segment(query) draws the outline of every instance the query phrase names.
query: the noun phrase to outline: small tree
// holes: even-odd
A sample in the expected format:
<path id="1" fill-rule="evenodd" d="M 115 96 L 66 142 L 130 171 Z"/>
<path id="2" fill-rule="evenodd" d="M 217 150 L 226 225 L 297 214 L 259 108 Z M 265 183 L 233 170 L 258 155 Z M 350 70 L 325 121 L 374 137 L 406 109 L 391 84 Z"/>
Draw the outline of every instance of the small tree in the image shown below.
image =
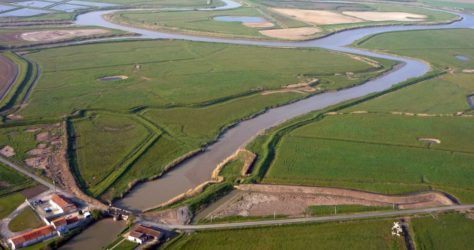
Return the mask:
<path id="1" fill-rule="evenodd" d="M 91 213 L 92 218 L 96 221 L 97 221 L 103 218 L 103 215 L 101 211 L 99 210 L 92 210 Z"/>

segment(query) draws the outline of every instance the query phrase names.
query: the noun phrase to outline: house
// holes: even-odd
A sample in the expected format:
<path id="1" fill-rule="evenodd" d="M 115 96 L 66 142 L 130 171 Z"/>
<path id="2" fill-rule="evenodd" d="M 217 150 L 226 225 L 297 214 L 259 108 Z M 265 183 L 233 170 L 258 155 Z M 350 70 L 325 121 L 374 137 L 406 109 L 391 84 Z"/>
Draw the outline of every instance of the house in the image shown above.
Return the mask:
<path id="1" fill-rule="evenodd" d="M 51 223 L 58 232 L 60 236 L 61 235 L 78 226 L 81 222 L 81 221 L 78 216 L 71 216 L 67 217 L 61 217 L 54 220 Z"/>
<path id="2" fill-rule="evenodd" d="M 153 228 L 142 225 L 137 225 L 130 231 L 127 237 L 127 240 L 138 243 L 138 244 L 142 244 L 148 240 L 152 239 L 153 240 L 159 240 L 161 236 L 161 232 L 160 231 Z"/>
<path id="3" fill-rule="evenodd" d="M 131 231 L 128 236 L 127 239 L 132 242 L 139 243 L 137 244 L 142 244 L 147 240 L 147 236 L 144 234 L 139 232 L 133 231 Z"/>
<path id="4" fill-rule="evenodd" d="M 8 242 L 10 246 L 13 250 L 31 245 L 53 237 L 57 235 L 55 228 L 51 225 L 50 225 L 35 229 L 8 239 Z"/>
<path id="5" fill-rule="evenodd" d="M 61 195 L 56 194 L 52 194 L 50 202 L 50 204 L 62 212 L 60 213 L 69 213 L 73 212 L 77 210 L 77 206 L 68 198 Z"/>

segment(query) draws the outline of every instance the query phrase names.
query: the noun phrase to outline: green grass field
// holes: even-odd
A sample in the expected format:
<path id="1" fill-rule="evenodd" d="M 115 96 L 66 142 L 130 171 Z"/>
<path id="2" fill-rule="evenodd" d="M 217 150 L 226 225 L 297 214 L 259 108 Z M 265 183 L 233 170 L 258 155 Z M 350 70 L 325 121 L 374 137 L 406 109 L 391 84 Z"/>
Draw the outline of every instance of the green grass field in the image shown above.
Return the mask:
<path id="1" fill-rule="evenodd" d="M 474 86 L 471 84 L 474 80 L 474 74 L 456 73 L 458 74 L 448 74 L 413 85 L 392 93 L 382 96 L 370 101 L 347 109 L 349 111 L 365 111 L 382 113 L 395 112 L 405 112 L 435 114 L 452 114 L 459 112 L 470 110 L 466 97 L 469 94 L 474 91 Z"/>
<path id="2" fill-rule="evenodd" d="M 134 181 L 153 177 L 159 174 L 175 160 L 211 141 L 227 126 L 268 108 L 306 97 L 309 93 L 285 93 L 261 95 L 262 91 L 282 88 L 286 85 L 318 78 L 320 90 L 332 90 L 358 84 L 392 67 L 393 62 L 381 61 L 378 67 L 342 54 L 318 49 L 282 49 L 176 41 L 142 41 L 85 45 L 43 50 L 29 54 L 27 58 L 39 64 L 42 70 L 42 76 L 33 93 L 29 105 L 19 112 L 27 119 L 53 119 L 82 110 L 90 110 L 99 114 L 91 117 L 88 111 L 86 118 L 72 119 L 76 147 L 77 169 L 84 187 L 93 195 L 109 199 L 121 195 Z M 117 81 L 100 81 L 101 76 L 126 75 L 128 79 Z M 245 61 L 245 64 L 236 64 L 236 60 Z M 354 72 L 353 76 L 346 76 L 346 72 Z"/>
<path id="3" fill-rule="evenodd" d="M 19 205 L 25 201 L 25 196 L 18 192 L 16 193 L 0 196 L 0 219 L 2 219 L 12 213 Z"/>
<path id="4" fill-rule="evenodd" d="M 153 11 L 131 12 L 124 11 L 120 13 L 116 13 L 109 17 L 112 21 L 149 29 L 186 33 L 196 33 L 201 35 L 235 37 L 262 39 L 272 39 L 260 33 L 258 28 L 254 28 L 248 27 L 237 22 L 223 22 L 212 20 L 216 16 L 252 16 L 263 17 L 275 25 L 263 29 L 271 29 L 318 26 L 323 31 L 308 37 L 308 38 L 321 36 L 333 32 L 351 28 L 378 25 L 397 24 L 412 23 L 414 22 L 380 21 L 377 22 L 371 21 L 356 23 L 348 23 L 324 25 L 317 25 L 297 20 L 289 16 L 282 15 L 270 9 L 276 7 L 326 10 L 338 12 L 342 12 L 347 10 L 364 11 L 382 11 L 380 12 L 393 11 L 406 12 L 425 15 L 427 18 L 421 23 L 429 23 L 444 22 L 452 20 L 456 18 L 454 15 L 422 8 L 397 4 L 385 4 L 381 3 L 373 4 L 334 3 L 297 2 L 259 1 L 251 1 L 249 5 L 238 9 L 230 10 L 207 12 L 190 11 L 186 12 L 159 12 Z"/>
<path id="5" fill-rule="evenodd" d="M 148 29 L 167 30 L 175 32 L 178 31 L 188 33 L 195 33 L 207 35 L 222 35 L 232 37 L 262 38 L 266 37 L 259 33 L 257 29 L 245 26 L 238 22 L 223 22 L 212 19 L 217 16 L 255 16 L 262 17 L 262 14 L 253 8 L 240 8 L 235 10 L 215 11 L 203 11 L 175 12 L 152 12 L 148 11 L 136 12 L 120 12 L 112 15 L 111 20 L 115 22 L 124 23 L 135 26 L 143 27 Z"/>
<path id="6" fill-rule="evenodd" d="M 305 225 L 254 228 L 250 229 L 209 231 L 193 233 L 185 235 L 169 244 L 164 247 L 164 249 L 269 249 L 306 249 L 310 248 L 321 249 L 406 249 L 402 239 L 391 236 L 390 231 L 392 220 L 383 220 L 381 221 L 363 221 L 339 223 L 332 223 Z"/>
<path id="7" fill-rule="evenodd" d="M 355 44 L 356 46 L 368 49 L 385 51 L 399 55 L 409 56 L 422 59 L 429 62 L 434 66 L 438 68 L 445 68 L 449 67 L 458 70 L 474 68 L 474 49 L 472 46 L 474 39 L 474 30 L 468 29 L 452 29 L 450 30 L 438 30 L 416 31 L 393 32 L 373 36 L 373 37 L 363 39 Z M 471 60 L 464 61 L 456 58 L 457 55 L 462 55 L 471 58 Z"/>
<path id="8" fill-rule="evenodd" d="M 263 162 L 265 175 L 264 182 L 300 184 L 343 187 L 386 193 L 401 193 L 434 189 L 448 192 L 463 202 L 470 202 L 474 200 L 473 184 L 470 180 L 474 174 L 469 162 L 472 161 L 474 146 L 471 142 L 472 117 L 453 117 L 453 113 L 470 111 L 465 97 L 474 90 L 470 84 L 474 75 L 460 71 L 472 68 L 472 60 L 460 61 L 453 56 L 461 54 L 469 56 L 474 52 L 469 43 L 474 40 L 474 32 L 466 30 L 445 30 L 443 31 L 397 32 L 380 35 L 365 40 L 357 45 L 365 48 L 382 50 L 386 52 L 421 58 L 433 64 L 436 69 L 451 68 L 448 73 L 380 96 L 342 110 L 345 114 L 317 119 L 302 127 L 281 130 L 277 129 L 253 144 L 257 153 L 262 154 L 261 160 L 268 154 L 270 161 Z M 278 142 L 274 158 L 271 151 L 264 148 L 276 146 L 272 144 L 265 145 L 264 140 L 273 138 L 276 133 L 283 134 L 282 139 L 271 139 Z M 438 138 L 442 143 L 428 145 L 417 138 Z M 368 111 L 368 114 L 346 114 L 354 111 Z M 392 112 L 408 112 L 405 116 Z M 425 112 L 436 117 L 425 117 Z M 413 113 L 423 113 L 416 117 Z"/>
<path id="9" fill-rule="evenodd" d="M 14 148 L 16 154 L 11 157 L 17 160 L 21 161 L 27 158 L 27 152 L 32 149 L 36 147 L 35 133 L 29 133 L 24 130 L 28 128 L 25 126 L 19 126 L 15 127 L 8 127 L 0 128 L 0 147 L 8 145 Z"/>
<path id="10" fill-rule="evenodd" d="M 306 210 L 306 214 L 313 216 L 320 216 L 340 214 L 357 213 L 367 212 L 374 211 L 389 210 L 393 208 L 389 206 L 387 207 L 374 206 L 352 205 L 339 205 L 337 206 L 325 205 L 323 206 L 309 206 Z"/>
<path id="11" fill-rule="evenodd" d="M 27 117 L 43 117 L 60 116 L 84 108 L 126 110 L 136 107 L 151 106 L 166 107 L 211 102 L 224 98 L 230 98 L 260 89 L 272 89 L 298 82 L 306 76 L 319 77 L 324 80 L 326 75 L 332 76 L 336 73 L 373 71 L 378 70 L 363 62 L 351 60 L 345 55 L 317 49 L 280 49 L 257 47 L 175 41 L 145 41 L 139 42 L 108 43 L 91 45 L 85 45 L 43 50 L 28 55 L 28 59 L 38 62 L 42 70 L 42 76 L 31 98 L 31 103 L 20 113 Z M 98 78 L 112 75 L 127 75 L 129 79 L 120 81 L 99 81 Z M 350 82 L 354 84 L 365 79 L 357 79 Z M 235 60 L 247 62 L 238 65 Z M 56 100 L 53 104 L 49 99 Z M 86 60 L 89 64 L 83 65 Z"/>
<path id="12" fill-rule="evenodd" d="M 26 197 L 18 191 L 20 191 L 34 185 L 34 182 L 30 179 L 5 166 L 0 164 L 0 219 L 1 219 L 7 216 L 17 208 L 20 204 L 24 202 Z"/>
<path id="13" fill-rule="evenodd" d="M 80 173 L 87 187 L 94 187 L 102 181 L 120 166 L 122 159 L 120 156 L 124 157 L 136 147 L 145 141 L 149 133 L 143 125 L 128 116 L 115 115 L 104 113 L 93 113 L 74 122 L 74 128 L 76 139 L 76 145 L 77 159 Z"/>
<path id="14" fill-rule="evenodd" d="M 21 175 L 15 171 L 1 164 L 0 165 L 0 196 L 24 189 L 33 185 L 33 181 L 30 179 Z"/>
<path id="15" fill-rule="evenodd" d="M 447 214 L 438 216 L 435 218 L 428 216 L 420 218 L 415 218 L 411 220 L 411 228 L 414 233 L 414 239 L 417 249 L 423 250 L 428 249 L 432 250 L 439 249 L 456 249 L 463 250 L 472 249 L 472 238 L 471 236 L 474 232 L 474 222 L 472 218 L 467 218 L 467 215 L 452 213 L 454 214 Z"/>
<path id="16" fill-rule="evenodd" d="M 474 88 L 471 83 L 474 79 L 474 74 L 462 71 L 474 68 L 474 49 L 471 45 L 474 41 L 474 31 L 463 29 L 459 30 L 443 30 L 410 32 L 397 32 L 378 35 L 363 41 L 357 45 L 365 48 L 383 50 L 392 53 L 419 58 L 423 59 L 431 63 L 434 67 L 442 69 L 450 68 L 450 73 L 440 77 L 426 81 L 380 97 L 374 100 L 355 106 L 348 110 L 365 110 L 373 112 L 390 112 L 394 111 L 437 114 L 450 113 L 454 113 L 469 110 L 470 108 L 465 97 L 473 92 Z M 456 58 L 455 55 L 463 55 L 472 59 L 467 61 L 462 61 Z"/>
<path id="17" fill-rule="evenodd" d="M 474 159 L 474 145 L 468 131 L 472 130 L 472 119 L 459 117 L 411 117 L 395 115 L 369 114 L 360 115 L 350 115 L 330 116 L 319 121 L 295 130 L 284 137 L 278 146 L 275 159 L 265 177 L 264 182 L 304 184 L 353 188 L 385 193 L 400 193 L 434 188 L 440 190 L 449 187 L 468 191 L 472 194 L 467 197 L 462 193 L 450 192 L 465 202 L 474 200 L 473 180 L 474 172 L 469 163 Z M 417 138 L 435 138 L 441 140 L 441 144 L 429 146 Z"/>
<path id="18" fill-rule="evenodd" d="M 470 11 L 474 10 L 474 3 L 468 1 L 462 0 L 454 0 L 450 1 L 444 0 L 421 0 L 421 2 L 426 3 L 432 6 L 437 7 L 444 7 L 451 8 L 462 9 Z"/>
<path id="19" fill-rule="evenodd" d="M 34 229 L 40 227 L 44 225 L 43 221 L 37 216 L 33 210 L 33 209 L 28 206 L 22 210 L 16 217 L 12 219 L 8 225 L 9 229 L 14 232 L 19 232 L 30 229 Z"/>
<path id="20" fill-rule="evenodd" d="M 137 243 L 131 242 L 127 240 L 124 240 L 119 244 L 114 247 L 113 250 L 131 250 L 135 249 L 138 245 Z"/>

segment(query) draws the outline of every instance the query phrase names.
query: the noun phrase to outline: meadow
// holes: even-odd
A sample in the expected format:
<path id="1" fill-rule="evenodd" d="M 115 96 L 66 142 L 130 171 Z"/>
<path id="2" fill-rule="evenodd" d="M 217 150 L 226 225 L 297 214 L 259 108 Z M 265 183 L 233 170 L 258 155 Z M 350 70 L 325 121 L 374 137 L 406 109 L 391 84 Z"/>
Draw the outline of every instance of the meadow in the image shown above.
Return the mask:
<path id="1" fill-rule="evenodd" d="M 430 23 L 445 22 L 453 20 L 457 17 L 448 13 L 435 11 L 411 6 L 405 6 L 398 4 L 389 4 L 379 3 L 375 4 L 335 3 L 293 2 L 262 1 L 251 1 L 248 6 L 242 7 L 238 9 L 208 12 L 188 11 L 183 14 L 183 12 L 159 12 L 153 11 L 131 12 L 126 11 L 113 14 L 109 17 L 113 22 L 122 23 L 143 28 L 150 29 L 213 36 L 235 37 L 259 39 L 274 39 L 259 33 L 259 29 L 273 29 L 307 27 L 318 27 L 322 31 L 306 37 L 306 39 L 318 37 L 329 33 L 351 28 L 375 25 L 400 24 L 411 22 L 389 21 L 367 21 L 355 23 L 328 24 L 316 25 L 309 22 L 305 22 L 276 12 L 271 9 L 275 7 L 282 8 L 295 8 L 325 10 L 337 12 L 350 11 L 373 11 L 388 12 L 392 11 L 405 12 L 424 15 L 427 17 L 422 23 Z M 212 19 L 217 16 L 250 16 L 263 17 L 268 21 L 275 25 L 272 27 L 254 28 L 246 26 L 238 22 L 221 22 Z"/>
<path id="2" fill-rule="evenodd" d="M 94 109 L 127 110 L 134 108 L 181 106 L 199 103 L 211 103 L 216 101 L 266 89 L 274 89 L 304 80 L 306 76 L 324 78 L 338 73 L 375 71 L 373 67 L 363 62 L 352 60 L 346 55 L 318 49 L 281 49 L 260 47 L 178 41 L 143 41 L 139 42 L 105 43 L 50 49 L 28 54 L 27 58 L 39 64 L 42 70 L 42 76 L 31 97 L 30 104 L 19 114 L 35 118 L 67 115 L 76 110 L 87 108 Z M 128 79 L 120 81 L 99 81 L 97 78 L 114 75 L 127 75 Z M 357 79 L 348 82 L 355 84 L 365 79 Z M 237 64 L 236 61 L 245 61 L 245 64 Z"/>
<path id="3" fill-rule="evenodd" d="M 319 121 L 295 130 L 284 136 L 276 150 L 276 157 L 264 178 L 264 182 L 302 184 L 353 188 L 376 192 L 395 194 L 433 189 L 444 191 L 444 187 L 464 190 L 472 195 L 467 196 L 464 192 L 458 193 L 450 188 L 451 194 L 465 202 L 474 200 L 473 182 L 474 172 L 469 164 L 474 158 L 474 146 L 468 132 L 472 129 L 472 119 L 461 117 L 410 117 L 398 115 L 368 114 L 329 116 Z M 440 145 L 421 143 L 417 138 L 435 138 L 441 140 Z"/>
<path id="4" fill-rule="evenodd" d="M 361 39 L 353 45 L 367 49 L 384 51 L 400 55 L 423 59 L 431 63 L 434 67 L 442 69 L 450 68 L 458 72 L 464 69 L 474 68 L 474 49 L 472 46 L 474 39 L 474 30 L 470 29 L 452 29 L 448 30 L 437 30 L 415 31 L 392 32 Z M 472 59 L 470 60 L 460 60 L 455 56 L 462 55 Z"/>
<path id="5" fill-rule="evenodd" d="M 51 119 L 78 113 L 83 115 L 73 115 L 71 121 L 76 151 L 74 159 L 80 183 L 94 196 L 101 196 L 109 200 L 120 195 L 130 188 L 130 183 L 157 176 L 177 159 L 211 141 L 226 127 L 271 107 L 307 97 L 310 93 L 287 92 L 262 95 L 263 91 L 279 89 L 286 85 L 317 78 L 316 86 L 321 91 L 337 89 L 358 84 L 387 70 L 393 66 L 393 62 L 382 61 L 376 66 L 352 58 L 346 55 L 318 49 L 282 49 L 176 41 L 142 41 L 93 44 L 43 50 L 26 55 L 28 59 L 38 63 L 42 71 L 42 76 L 34 90 L 28 105 L 19 112 L 28 120 Z M 127 79 L 115 81 L 100 81 L 103 76 L 126 75 Z M 245 64 L 235 64 L 236 60 L 245 61 Z M 350 77 L 345 75 L 347 71 L 354 72 Z"/>
<path id="6" fill-rule="evenodd" d="M 24 202 L 25 198 L 21 193 L 17 192 L 12 194 L 4 195 L 0 197 L 0 219 L 2 219 L 6 217 L 16 209 L 20 204 Z"/>
<path id="7" fill-rule="evenodd" d="M 16 217 L 12 219 L 8 225 L 8 228 L 13 232 L 21 232 L 30 229 L 34 229 L 40 227 L 44 225 L 44 222 L 37 216 L 35 211 L 30 207 L 26 206 Z"/>
<path id="8" fill-rule="evenodd" d="M 462 202 L 470 202 L 474 200 L 473 184 L 470 180 L 474 173 L 470 165 L 473 155 L 473 146 L 471 142 L 472 116 L 458 116 L 463 113 L 472 114 L 466 98 L 473 90 L 470 84 L 474 75 L 463 71 L 472 67 L 472 60 L 461 61 L 454 57 L 459 54 L 470 56 L 474 51 L 469 46 L 474 39 L 474 32 L 466 30 L 434 30 L 436 31 L 396 32 L 379 35 L 360 41 L 357 46 L 370 49 L 376 49 L 391 53 L 421 58 L 431 63 L 436 70 L 448 70 L 445 74 L 391 91 L 364 102 L 353 104 L 339 111 L 339 115 L 322 117 L 314 120 L 303 119 L 293 121 L 294 125 L 283 126 L 260 138 L 249 147 L 261 155 L 263 169 L 256 175 L 265 176 L 263 182 L 345 187 L 392 194 L 430 190 L 440 190 L 451 194 Z M 440 143 L 427 143 L 419 138 L 439 139 Z M 275 152 L 266 148 L 275 147 Z"/>
<path id="9" fill-rule="evenodd" d="M 146 140 L 149 133 L 146 128 L 141 124 L 127 116 L 112 115 L 105 113 L 88 113 L 85 118 L 78 119 L 73 122 L 74 126 L 77 161 L 82 180 L 88 189 L 97 185 L 113 172 L 118 170 L 123 160 L 119 156 L 125 156 L 135 148 Z M 122 141 L 118 138 L 124 138 Z"/>
<path id="10" fill-rule="evenodd" d="M 12 156 L 15 160 L 20 161 L 24 161 L 27 157 L 27 152 L 32 149 L 35 148 L 37 143 L 35 139 L 35 133 L 29 133 L 25 131 L 28 127 L 24 126 L 17 126 L 13 127 L 6 127 L 0 128 L 0 146 L 2 147 L 6 145 L 13 147 L 16 155 Z"/>
<path id="11" fill-rule="evenodd" d="M 32 186 L 33 182 L 32 180 L 20 174 L 13 170 L 12 169 L 0 164 L 0 196 L 1 196 L 21 190 L 26 188 Z"/>
<path id="12" fill-rule="evenodd" d="M 152 12 L 148 11 L 136 12 L 120 12 L 112 15 L 111 20 L 115 22 L 124 23 L 135 26 L 144 27 L 150 29 L 162 29 L 172 31 L 177 31 L 191 33 L 195 33 L 211 35 L 222 35 L 252 38 L 260 38 L 265 37 L 259 33 L 257 29 L 245 26 L 238 22 L 223 22 L 213 20 L 213 17 L 222 15 L 227 16 L 256 16 L 260 17 L 263 15 L 254 8 L 238 8 L 240 9 L 232 10 L 207 12 L 199 11 L 190 11 L 185 14 L 182 12 Z"/>
<path id="13" fill-rule="evenodd" d="M 474 49 L 471 45 L 474 41 L 474 31 L 465 29 L 455 29 L 451 30 L 440 30 L 412 32 L 412 31 L 388 33 L 383 35 L 378 35 L 358 42 L 356 46 L 371 49 L 375 49 L 402 55 L 419 58 L 427 61 L 436 68 L 446 70 L 450 73 L 400 90 L 377 98 L 371 101 L 353 107 L 348 110 L 363 110 L 373 112 L 390 112 L 395 111 L 420 113 L 441 114 L 461 112 L 471 110 L 465 97 L 474 91 L 474 87 L 470 83 L 474 80 L 474 76 L 469 70 L 474 68 Z M 467 56 L 470 60 L 462 61 L 455 57 L 459 55 Z"/>
<path id="14" fill-rule="evenodd" d="M 413 231 L 415 244 L 417 249 L 456 249 L 463 250 L 472 249 L 472 236 L 474 232 L 474 223 L 473 219 L 468 217 L 469 215 L 454 213 L 440 215 L 434 218 L 430 216 L 427 216 L 419 218 L 413 218 L 411 221 L 411 230 Z"/>
<path id="15" fill-rule="evenodd" d="M 226 230 L 197 232 L 183 235 L 170 243 L 165 245 L 164 249 L 275 249 L 306 249 L 310 248 L 325 249 L 405 249 L 403 239 L 391 236 L 390 231 L 392 220 L 381 220 L 377 221 L 364 221 L 337 223 L 330 223 L 306 225 L 299 225 L 232 230 Z"/>
<path id="16" fill-rule="evenodd" d="M 32 180 L 21 175 L 15 171 L 3 165 L 0 165 L 0 219 L 1 219 L 7 216 L 16 209 L 17 205 L 18 206 L 25 201 L 25 197 L 20 191 L 26 188 L 33 186 L 35 184 Z"/>

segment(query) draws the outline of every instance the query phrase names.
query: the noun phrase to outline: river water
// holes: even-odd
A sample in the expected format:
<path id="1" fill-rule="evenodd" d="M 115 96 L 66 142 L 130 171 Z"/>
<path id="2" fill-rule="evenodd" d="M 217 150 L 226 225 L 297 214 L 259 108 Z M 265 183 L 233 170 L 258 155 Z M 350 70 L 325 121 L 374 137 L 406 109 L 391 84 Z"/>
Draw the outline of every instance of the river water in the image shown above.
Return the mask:
<path id="1" fill-rule="evenodd" d="M 172 198 L 209 180 L 212 172 L 216 165 L 243 146 L 260 133 L 285 121 L 310 112 L 318 110 L 349 100 L 385 90 L 396 84 L 412 78 L 421 76 L 430 71 L 430 66 L 421 60 L 406 58 L 346 47 L 357 40 L 370 35 L 394 31 L 432 29 L 461 28 L 474 28 L 474 17 L 468 15 L 460 14 L 462 21 L 444 25 L 422 25 L 373 27 L 356 29 L 344 31 L 316 40 L 294 42 L 276 41 L 265 41 L 203 37 L 146 30 L 110 23 L 101 17 L 105 14 L 109 14 L 115 11 L 96 11 L 77 16 L 76 25 L 96 26 L 121 30 L 140 34 L 140 39 L 168 39 L 185 40 L 201 42 L 220 43 L 259 46 L 293 48 L 320 48 L 378 58 L 392 60 L 400 62 L 399 67 L 375 79 L 358 86 L 335 92 L 322 93 L 294 103 L 272 109 L 254 118 L 242 122 L 227 131 L 213 144 L 208 147 L 204 152 L 181 163 L 175 168 L 158 179 L 138 185 L 122 199 L 116 202 L 115 206 L 137 211 L 150 208 L 167 201 Z M 227 5 L 220 7 L 220 9 L 236 8 L 240 6 L 229 0 L 226 0 Z"/>

